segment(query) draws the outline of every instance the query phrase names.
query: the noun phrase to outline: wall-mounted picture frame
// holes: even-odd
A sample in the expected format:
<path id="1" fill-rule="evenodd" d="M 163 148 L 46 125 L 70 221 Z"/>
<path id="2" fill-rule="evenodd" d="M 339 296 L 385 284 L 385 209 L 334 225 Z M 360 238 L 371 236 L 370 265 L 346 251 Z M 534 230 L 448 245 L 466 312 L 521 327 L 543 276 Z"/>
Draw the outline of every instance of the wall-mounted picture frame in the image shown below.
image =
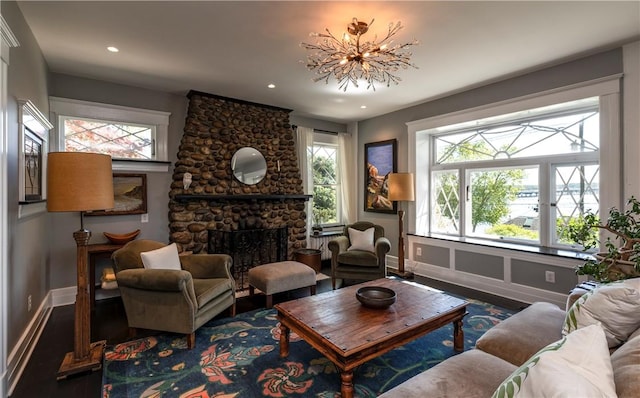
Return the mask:
<path id="1" fill-rule="evenodd" d="M 364 171 L 365 175 L 364 210 L 369 212 L 388 213 L 394 214 L 397 213 L 397 202 L 388 200 L 388 174 L 397 172 L 397 139 L 389 140 L 365 144 L 365 158 Z"/>
<path id="2" fill-rule="evenodd" d="M 147 189 L 146 174 L 114 173 L 113 176 L 114 200 L 114 209 L 86 212 L 85 215 L 92 216 L 127 215 L 132 214 L 143 214 L 147 213 Z"/>
<path id="3" fill-rule="evenodd" d="M 44 177 L 46 174 L 46 164 L 48 149 L 48 138 L 49 132 L 53 127 L 44 114 L 29 100 L 18 100 L 18 104 L 20 108 L 19 117 L 19 126 L 20 130 L 19 139 L 19 150 L 20 154 L 19 161 L 19 201 L 20 205 L 41 202 L 46 199 L 46 180 Z"/>

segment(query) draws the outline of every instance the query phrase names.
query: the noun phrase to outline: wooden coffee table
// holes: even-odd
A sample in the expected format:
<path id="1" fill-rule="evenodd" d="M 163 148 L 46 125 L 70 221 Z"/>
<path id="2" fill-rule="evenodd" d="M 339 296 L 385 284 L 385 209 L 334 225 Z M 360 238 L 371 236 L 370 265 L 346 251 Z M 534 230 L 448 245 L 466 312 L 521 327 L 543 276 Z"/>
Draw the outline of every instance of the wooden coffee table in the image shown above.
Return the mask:
<path id="1" fill-rule="evenodd" d="M 466 313 L 467 302 L 413 282 L 390 279 L 380 279 L 373 281 L 275 305 L 281 325 L 280 348 L 280 357 L 287 357 L 289 353 L 289 334 L 293 331 L 333 362 L 341 372 L 341 392 L 343 398 L 353 398 L 353 369 L 360 365 L 393 349 L 409 342 L 449 323 L 454 324 L 454 350 L 460 352 L 464 350 L 462 321 Z M 392 289 L 396 292 L 397 301 L 387 309 L 372 309 L 362 306 L 355 296 L 357 290 L 365 286 L 380 286 Z"/>

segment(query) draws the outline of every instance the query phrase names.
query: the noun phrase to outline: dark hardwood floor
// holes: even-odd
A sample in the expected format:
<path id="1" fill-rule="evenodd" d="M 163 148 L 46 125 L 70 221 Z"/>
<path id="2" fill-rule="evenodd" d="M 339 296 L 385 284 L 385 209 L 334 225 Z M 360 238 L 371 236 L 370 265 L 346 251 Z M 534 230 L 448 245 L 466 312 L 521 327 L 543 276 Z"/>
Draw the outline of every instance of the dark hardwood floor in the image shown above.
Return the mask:
<path id="1" fill-rule="evenodd" d="M 67 305 L 54 308 L 27 366 L 11 396 L 13 398 L 56 397 L 73 398 L 97 398 L 101 396 L 102 371 L 98 371 L 70 376 L 66 379 L 57 381 L 56 374 L 65 354 L 73 350 L 74 305 Z M 119 297 L 97 301 L 92 314 L 92 341 L 106 340 L 108 346 L 128 340 L 128 329 L 123 305 Z M 464 296 L 488 302 L 507 308 L 517 310 L 525 306 L 520 303 L 427 279 L 419 277 L 418 282 L 443 290 Z M 242 297 L 237 300 L 237 308 L 238 314 L 265 306 L 265 297 L 261 295 L 251 297 Z M 274 295 L 274 303 L 280 302 L 308 295 L 308 288 L 292 292 Z M 319 282 L 318 293 L 331 290 L 330 279 Z M 146 331 L 136 337 L 158 332 Z M 230 313 L 224 312 L 218 317 L 226 317 Z M 328 269 L 322 271 L 328 274 Z"/>

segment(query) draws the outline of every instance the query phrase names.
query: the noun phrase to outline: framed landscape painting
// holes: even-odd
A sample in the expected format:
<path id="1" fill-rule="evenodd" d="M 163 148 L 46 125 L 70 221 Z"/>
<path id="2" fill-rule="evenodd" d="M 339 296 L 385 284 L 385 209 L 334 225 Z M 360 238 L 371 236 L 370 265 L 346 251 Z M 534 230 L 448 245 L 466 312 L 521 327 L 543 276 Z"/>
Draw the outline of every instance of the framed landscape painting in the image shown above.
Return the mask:
<path id="1" fill-rule="evenodd" d="M 113 173 L 114 204 L 114 208 L 106 210 L 85 212 L 85 215 L 99 216 L 112 215 L 142 214 L 147 213 L 147 193 L 146 174 Z"/>
<path id="2" fill-rule="evenodd" d="M 364 198 L 365 196 L 364 210 L 369 212 L 392 213 L 397 213 L 397 202 L 388 201 L 388 174 L 397 172 L 397 140 L 393 139 L 379 142 L 365 144 L 365 187 Z"/>

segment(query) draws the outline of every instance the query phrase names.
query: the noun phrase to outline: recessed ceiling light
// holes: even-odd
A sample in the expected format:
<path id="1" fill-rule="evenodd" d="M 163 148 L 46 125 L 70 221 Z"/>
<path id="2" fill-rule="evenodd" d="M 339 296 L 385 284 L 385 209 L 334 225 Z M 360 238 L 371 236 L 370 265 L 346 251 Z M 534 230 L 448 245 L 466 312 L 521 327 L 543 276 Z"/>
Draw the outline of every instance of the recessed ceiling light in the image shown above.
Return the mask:
<path id="1" fill-rule="evenodd" d="M 276 87 L 275 84 L 271 84 L 273 83 L 269 84 L 268 83 L 268 88 L 271 88 L 272 89 Z"/>
<path id="2" fill-rule="evenodd" d="M 368 107 L 365 105 L 361 105 L 360 109 L 361 107 L 361 109 L 365 109 Z"/>
<path id="3" fill-rule="evenodd" d="M 111 52 L 115 53 L 119 52 L 119 49 L 118 48 L 113 46 L 109 46 L 108 48 L 107 46 L 107 50 Z"/>

